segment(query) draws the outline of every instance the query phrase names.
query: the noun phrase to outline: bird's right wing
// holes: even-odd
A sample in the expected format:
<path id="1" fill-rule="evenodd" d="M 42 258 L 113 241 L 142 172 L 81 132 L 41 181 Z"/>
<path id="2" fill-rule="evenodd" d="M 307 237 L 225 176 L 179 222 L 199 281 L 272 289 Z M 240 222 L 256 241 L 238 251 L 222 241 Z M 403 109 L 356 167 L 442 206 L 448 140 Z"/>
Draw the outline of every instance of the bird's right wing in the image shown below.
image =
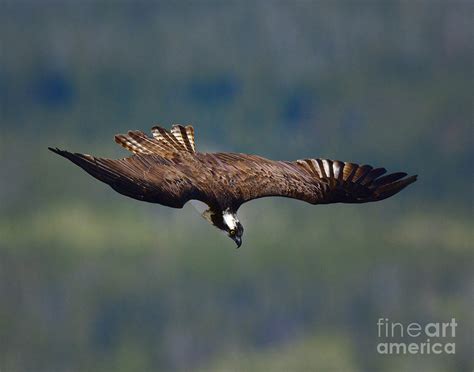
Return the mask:
<path id="1" fill-rule="evenodd" d="M 74 153 L 58 149 L 48 148 L 52 151 L 68 159 L 99 180 L 109 185 L 119 193 L 139 200 L 156 203 L 175 208 L 182 208 L 185 203 L 192 199 L 202 199 L 201 193 L 196 187 L 193 179 L 181 172 L 175 160 L 151 154 L 145 155 L 139 155 L 117 160 L 99 158 L 89 155 Z"/>

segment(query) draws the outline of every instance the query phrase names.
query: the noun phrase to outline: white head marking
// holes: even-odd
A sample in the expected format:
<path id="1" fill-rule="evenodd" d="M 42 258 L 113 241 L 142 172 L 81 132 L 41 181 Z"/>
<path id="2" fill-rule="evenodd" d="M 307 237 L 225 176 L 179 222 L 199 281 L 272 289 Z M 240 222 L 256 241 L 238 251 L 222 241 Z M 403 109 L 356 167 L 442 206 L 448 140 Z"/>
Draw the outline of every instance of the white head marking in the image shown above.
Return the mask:
<path id="1" fill-rule="evenodd" d="M 234 230 L 238 228 L 237 227 L 238 220 L 235 215 L 231 213 L 228 211 L 224 211 L 223 214 L 223 219 L 225 223 L 229 228 L 230 230 Z"/>

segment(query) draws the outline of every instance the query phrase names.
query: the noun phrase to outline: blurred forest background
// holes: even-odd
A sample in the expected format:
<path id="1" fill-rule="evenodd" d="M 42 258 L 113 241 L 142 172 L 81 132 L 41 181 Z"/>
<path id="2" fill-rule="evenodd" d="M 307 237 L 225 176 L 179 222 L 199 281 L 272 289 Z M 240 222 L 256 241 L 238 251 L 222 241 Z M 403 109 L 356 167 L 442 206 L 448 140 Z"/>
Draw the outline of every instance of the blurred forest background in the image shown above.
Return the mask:
<path id="1" fill-rule="evenodd" d="M 474 7 L 471 1 L 372 1 L 142 2 L 1 1 L 0 6 L 1 61 L 0 66 L 1 133 L 0 138 L 0 370 L 13 371 L 281 370 L 386 371 L 472 371 L 474 287 L 473 226 L 473 167 Z M 419 175 L 419 181 L 392 199 L 367 205 L 312 206 L 286 199 L 262 199 L 242 207 L 240 215 L 246 229 L 243 246 L 237 251 L 233 243 L 197 215 L 189 204 L 179 211 L 122 197 L 69 162 L 47 151 L 47 145 L 111 158 L 128 155 L 113 142 L 113 135 L 132 129 L 148 130 L 157 123 L 168 126 L 174 123 L 195 124 L 197 149 L 255 153 L 275 159 L 325 157 L 368 164 Z M 407 323 L 457 320 L 456 355 L 381 356 L 376 353 L 378 317 Z"/>

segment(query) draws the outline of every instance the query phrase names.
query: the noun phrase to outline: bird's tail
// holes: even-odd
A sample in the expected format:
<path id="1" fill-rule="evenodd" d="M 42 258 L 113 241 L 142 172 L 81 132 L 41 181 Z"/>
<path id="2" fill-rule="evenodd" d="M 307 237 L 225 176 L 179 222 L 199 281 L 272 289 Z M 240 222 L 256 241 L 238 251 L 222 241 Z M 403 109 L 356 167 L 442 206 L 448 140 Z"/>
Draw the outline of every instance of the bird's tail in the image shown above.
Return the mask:
<path id="1" fill-rule="evenodd" d="M 348 203 L 363 203 L 382 200 L 392 196 L 417 180 L 417 175 L 406 177 L 407 173 L 399 172 L 384 175 L 386 172 L 385 168 L 374 168 L 368 165 L 360 165 L 352 163 L 322 159 L 304 159 L 297 162 L 319 180 L 323 186 L 323 193 L 324 195 L 322 203 L 333 203 L 337 202 Z"/>
<path id="2" fill-rule="evenodd" d="M 194 130 L 191 124 L 185 127 L 176 123 L 169 131 L 159 126 L 153 126 L 152 131 L 153 138 L 141 131 L 130 131 L 126 134 L 119 134 L 115 136 L 115 141 L 123 147 L 135 154 L 147 155 L 154 154 L 165 156 L 171 156 L 177 153 L 185 152 L 195 154 Z"/>

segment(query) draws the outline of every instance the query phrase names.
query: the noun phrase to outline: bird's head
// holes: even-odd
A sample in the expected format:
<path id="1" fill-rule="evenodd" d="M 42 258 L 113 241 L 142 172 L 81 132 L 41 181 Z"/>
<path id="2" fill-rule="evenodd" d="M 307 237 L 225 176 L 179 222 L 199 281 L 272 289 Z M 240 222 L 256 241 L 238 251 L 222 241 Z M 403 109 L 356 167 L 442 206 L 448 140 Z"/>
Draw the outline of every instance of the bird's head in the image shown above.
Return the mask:
<path id="1" fill-rule="evenodd" d="M 236 244 L 238 249 L 242 243 L 242 237 L 244 230 L 242 225 L 238 219 L 235 212 L 233 212 L 228 209 L 221 212 L 216 212 L 208 209 L 201 215 L 213 225 L 226 233 L 227 236 L 233 240 Z"/>
<path id="2" fill-rule="evenodd" d="M 237 248 L 241 247 L 242 241 L 242 237 L 244 229 L 242 225 L 238 219 L 235 213 L 232 213 L 228 211 L 224 211 L 223 214 L 224 230 L 231 239 L 237 244 Z"/>

